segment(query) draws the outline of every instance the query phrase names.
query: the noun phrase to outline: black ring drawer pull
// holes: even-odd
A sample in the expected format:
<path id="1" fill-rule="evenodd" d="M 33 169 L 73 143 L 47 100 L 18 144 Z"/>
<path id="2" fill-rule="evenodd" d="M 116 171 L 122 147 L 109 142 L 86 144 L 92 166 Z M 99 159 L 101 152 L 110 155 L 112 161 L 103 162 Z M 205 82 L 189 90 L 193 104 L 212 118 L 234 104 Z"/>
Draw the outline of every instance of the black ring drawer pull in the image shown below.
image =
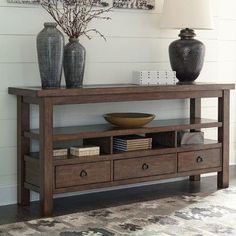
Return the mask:
<path id="1" fill-rule="evenodd" d="M 142 165 L 142 169 L 145 170 L 149 169 L 149 165 L 145 163 Z"/>
<path id="2" fill-rule="evenodd" d="M 203 158 L 200 156 L 198 156 L 196 161 L 198 162 L 196 163 L 202 163 L 203 162 Z"/>
<path id="3" fill-rule="evenodd" d="M 82 170 L 80 174 L 80 177 L 86 177 L 88 175 L 86 171 L 84 170 Z"/>

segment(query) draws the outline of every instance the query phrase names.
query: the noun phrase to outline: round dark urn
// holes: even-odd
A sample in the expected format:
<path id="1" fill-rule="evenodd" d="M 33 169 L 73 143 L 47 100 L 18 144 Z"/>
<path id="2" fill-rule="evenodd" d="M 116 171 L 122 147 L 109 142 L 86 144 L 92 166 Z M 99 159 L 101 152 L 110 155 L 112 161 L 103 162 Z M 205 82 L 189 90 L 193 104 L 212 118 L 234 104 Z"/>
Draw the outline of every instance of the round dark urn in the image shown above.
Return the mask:
<path id="1" fill-rule="evenodd" d="M 63 61 L 64 41 L 64 37 L 62 33 L 56 28 L 57 23 L 44 23 L 44 29 L 38 34 L 37 39 L 37 49 L 39 69 L 40 72 L 42 88 L 56 88 L 60 87 L 61 81 L 62 69 Z"/>
<path id="2" fill-rule="evenodd" d="M 63 61 L 64 66 L 64 70 L 66 85 L 67 88 L 72 88 L 81 87 L 83 84 L 84 71 L 85 67 L 86 51 L 84 47 L 80 44 L 78 39 L 74 38 L 69 38 L 69 43 L 65 46 L 64 53 L 64 63 Z"/>
<path id="3" fill-rule="evenodd" d="M 179 35 L 180 39 L 175 41 L 170 44 L 169 49 L 169 53 L 171 66 L 173 71 L 176 71 L 176 75 L 180 83 L 191 83 L 195 81 L 199 75 L 202 69 L 205 55 L 205 47 L 203 43 L 199 41 L 194 39 L 195 35 L 194 30 L 190 29 L 182 29 Z"/>

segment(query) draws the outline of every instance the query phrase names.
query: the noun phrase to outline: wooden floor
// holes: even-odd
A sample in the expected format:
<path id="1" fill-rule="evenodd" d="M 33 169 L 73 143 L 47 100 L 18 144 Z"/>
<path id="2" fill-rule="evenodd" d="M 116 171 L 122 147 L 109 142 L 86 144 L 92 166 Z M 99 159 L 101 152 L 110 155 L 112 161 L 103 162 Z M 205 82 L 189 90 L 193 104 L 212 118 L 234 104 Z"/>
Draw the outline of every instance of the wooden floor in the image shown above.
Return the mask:
<path id="1" fill-rule="evenodd" d="M 212 192 L 217 191 L 216 182 L 216 176 L 202 178 L 201 182 L 191 182 L 187 180 L 169 183 L 151 185 L 142 187 L 131 188 L 127 189 L 96 193 L 77 196 L 57 199 L 54 200 L 54 216 L 73 213 L 75 212 L 82 211 L 92 210 L 101 208 L 114 206 L 136 202 L 156 199 L 161 198 L 168 196 L 187 194 L 192 193 L 196 193 L 200 191 L 207 192 Z M 39 211 L 39 202 L 33 202 L 30 207 L 20 207 L 16 205 L 12 205 L 4 206 L 0 207 L 0 224 L 4 224 L 23 221 L 40 218 Z M 230 186 L 236 186 L 236 166 L 230 166 Z"/>

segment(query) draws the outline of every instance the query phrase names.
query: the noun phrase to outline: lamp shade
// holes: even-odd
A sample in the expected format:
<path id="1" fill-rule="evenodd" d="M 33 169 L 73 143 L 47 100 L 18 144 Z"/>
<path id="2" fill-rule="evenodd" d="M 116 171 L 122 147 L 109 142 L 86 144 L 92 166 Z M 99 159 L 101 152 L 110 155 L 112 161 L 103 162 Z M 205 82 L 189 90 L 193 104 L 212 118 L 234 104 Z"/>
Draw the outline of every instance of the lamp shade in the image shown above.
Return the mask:
<path id="1" fill-rule="evenodd" d="M 187 28 L 205 30 L 213 28 L 212 13 L 211 4 L 211 0 L 164 0 L 163 11 L 161 21 L 161 28 L 172 29 L 182 29 Z"/>

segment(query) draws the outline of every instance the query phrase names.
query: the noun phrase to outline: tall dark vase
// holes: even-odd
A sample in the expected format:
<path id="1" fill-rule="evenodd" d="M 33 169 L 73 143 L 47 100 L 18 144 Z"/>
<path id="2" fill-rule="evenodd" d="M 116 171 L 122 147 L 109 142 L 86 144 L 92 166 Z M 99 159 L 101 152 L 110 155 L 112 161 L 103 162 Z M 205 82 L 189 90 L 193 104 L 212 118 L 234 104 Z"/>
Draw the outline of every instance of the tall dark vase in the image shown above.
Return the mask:
<path id="1" fill-rule="evenodd" d="M 37 39 L 37 46 L 38 60 L 41 79 L 42 88 L 55 88 L 60 87 L 62 71 L 63 58 L 64 46 L 64 37 L 62 33 L 56 28 L 57 24 L 55 23 L 44 23 L 44 29 L 38 34 Z"/>
<path id="2" fill-rule="evenodd" d="M 192 83 L 196 80 L 200 73 L 202 69 L 205 55 L 205 47 L 203 43 L 199 41 L 194 39 L 195 35 L 194 31 L 191 29 L 182 29 L 180 35 L 181 39 L 175 41 L 170 44 L 169 49 L 169 53 L 171 65 L 173 71 L 176 71 L 176 75 L 180 83 Z"/>
<path id="3" fill-rule="evenodd" d="M 86 51 L 84 47 L 80 44 L 78 39 L 73 38 L 69 38 L 69 43 L 65 46 L 64 53 L 64 63 L 63 61 L 66 86 L 69 88 L 81 87 L 83 85 L 83 81 L 85 65 L 86 55 Z"/>

